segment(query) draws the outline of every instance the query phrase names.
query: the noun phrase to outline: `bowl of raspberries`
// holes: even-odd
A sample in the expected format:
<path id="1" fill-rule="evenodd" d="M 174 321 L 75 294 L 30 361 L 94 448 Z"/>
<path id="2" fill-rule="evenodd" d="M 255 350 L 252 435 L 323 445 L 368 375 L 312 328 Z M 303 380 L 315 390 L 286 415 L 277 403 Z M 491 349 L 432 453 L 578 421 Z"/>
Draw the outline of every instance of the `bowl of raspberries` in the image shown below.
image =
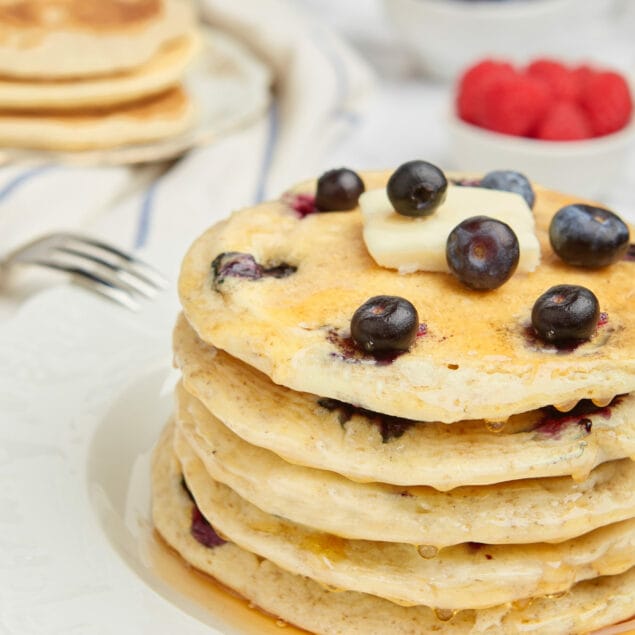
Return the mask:
<path id="1" fill-rule="evenodd" d="M 538 58 L 521 65 L 498 59 L 483 59 L 466 68 L 456 84 L 450 124 L 450 145 L 454 167 L 463 170 L 486 171 L 503 167 L 523 172 L 532 180 L 546 186 L 593 197 L 605 195 L 619 176 L 632 149 L 635 128 L 633 113 L 633 94 L 629 78 L 621 72 L 585 63 L 575 64 L 548 58 Z"/>

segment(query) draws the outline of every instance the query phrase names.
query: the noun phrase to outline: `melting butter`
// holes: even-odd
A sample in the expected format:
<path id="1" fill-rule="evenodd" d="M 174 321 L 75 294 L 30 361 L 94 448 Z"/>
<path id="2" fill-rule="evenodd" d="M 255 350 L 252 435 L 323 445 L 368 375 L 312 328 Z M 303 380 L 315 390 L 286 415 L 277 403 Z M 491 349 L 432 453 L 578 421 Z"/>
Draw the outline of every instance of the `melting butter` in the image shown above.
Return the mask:
<path id="1" fill-rule="evenodd" d="M 479 188 L 449 185 L 444 203 L 430 216 L 419 218 L 406 217 L 395 212 L 384 188 L 367 191 L 359 198 L 363 221 L 363 235 L 369 253 L 380 266 L 398 270 L 402 273 L 409 273 L 419 270 L 449 272 L 445 255 L 447 237 L 454 227 L 467 218 L 478 215 L 484 215 L 506 222 L 514 231 L 519 241 L 520 255 L 517 272 L 530 272 L 535 270 L 540 261 L 540 246 L 536 235 L 533 213 L 519 194 Z"/>

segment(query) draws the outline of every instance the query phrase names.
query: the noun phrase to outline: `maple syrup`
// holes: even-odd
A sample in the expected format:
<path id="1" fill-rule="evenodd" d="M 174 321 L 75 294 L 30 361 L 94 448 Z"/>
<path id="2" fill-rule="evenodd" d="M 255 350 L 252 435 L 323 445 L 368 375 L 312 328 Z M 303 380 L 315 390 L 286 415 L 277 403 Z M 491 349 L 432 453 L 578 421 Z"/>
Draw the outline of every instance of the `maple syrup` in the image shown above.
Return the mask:
<path id="1" fill-rule="evenodd" d="M 221 620 L 229 627 L 245 635 L 306 635 L 308 632 L 261 610 L 256 606 L 210 576 L 192 567 L 171 547 L 167 544 L 157 532 L 153 531 L 149 536 L 144 550 L 151 570 L 155 575 L 177 592 L 199 606 L 212 619 Z"/>

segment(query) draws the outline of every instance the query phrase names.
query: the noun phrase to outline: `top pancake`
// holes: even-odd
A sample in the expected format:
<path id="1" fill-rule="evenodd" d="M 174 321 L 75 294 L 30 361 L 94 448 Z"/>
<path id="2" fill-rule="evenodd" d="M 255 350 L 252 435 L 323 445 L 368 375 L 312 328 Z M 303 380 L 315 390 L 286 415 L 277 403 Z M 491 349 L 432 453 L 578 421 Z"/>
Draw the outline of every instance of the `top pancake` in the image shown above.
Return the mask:
<path id="1" fill-rule="evenodd" d="M 516 274 L 500 288 L 486 293 L 467 290 L 449 274 L 422 272 L 402 274 L 375 265 L 363 242 L 361 212 L 311 214 L 302 219 L 287 203 L 287 198 L 240 211 L 208 230 L 191 247 L 184 260 L 178 284 L 186 318 L 203 339 L 268 374 L 277 383 L 378 411 L 419 420 L 450 422 L 480 418 L 498 420 L 536 408 L 588 398 L 602 399 L 635 390 L 635 263 L 624 261 L 601 270 L 586 270 L 564 265 L 550 249 L 547 232 L 551 217 L 558 209 L 579 199 L 536 187 L 535 217 L 542 254 L 542 265 L 532 274 Z M 358 305 L 377 294 L 401 295 L 413 303 L 427 329 L 408 352 L 383 364 L 345 348 L 351 318 Z M 587 286 L 599 297 L 601 311 L 608 313 L 608 322 L 599 328 L 591 340 L 570 351 L 559 351 L 528 336 L 531 309 L 536 299 L 549 287 L 563 283 Z M 227 277 L 215 288 L 210 264 L 219 253 L 232 251 L 249 253 L 266 268 L 283 263 L 297 267 L 297 272 L 281 279 L 270 276 L 255 280 Z M 362 173 L 367 190 L 384 186 L 392 172 Z M 306 183 L 294 191 L 313 193 L 314 183 Z"/>
<path id="2" fill-rule="evenodd" d="M 194 15 L 190 0 L 0 0 L 0 75 L 24 78 L 52 79 L 108 74 L 130 69 L 148 61 L 166 42 L 184 35 L 193 29 Z"/>

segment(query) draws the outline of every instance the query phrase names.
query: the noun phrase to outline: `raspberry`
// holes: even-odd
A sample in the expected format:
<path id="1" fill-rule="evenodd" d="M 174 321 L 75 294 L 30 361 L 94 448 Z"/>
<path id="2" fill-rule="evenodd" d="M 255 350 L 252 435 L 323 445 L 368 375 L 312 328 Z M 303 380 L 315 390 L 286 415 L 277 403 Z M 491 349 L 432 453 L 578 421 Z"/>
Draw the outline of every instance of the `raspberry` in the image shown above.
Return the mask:
<path id="1" fill-rule="evenodd" d="M 532 132 L 548 106 L 549 94 L 544 83 L 531 77 L 517 74 L 501 78 L 489 85 L 483 97 L 482 125 L 491 130 L 506 134 L 518 136 L 529 136 Z"/>
<path id="2" fill-rule="evenodd" d="M 471 67 L 464 73 L 459 81 L 456 106 L 459 117 L 466 122 L 481 125 L 481 115 L 483 95 L 489 85 L 501 77 L 514 75 L 514 70 L 511 64 L 494 60 L 487 59 Z"/>
<path id="3" fill-rule="evenodd" d="M 533 77 L 544 82 L 548 87 L 552 97 L 558 100 L 577 100 L 579 93 L 579 88 L 577 79 L 573 72 L 561 63 L 551 59 L 545 58 L 535 60 L 527 67 L 526 72 L 528 76 Z"/>
<path id="4" fill-rule="evenodd" d="M 595 73 L 592 68 L 586 65 L 581 65 L 572 69 L 571 73 L 577 85 L 578 96 L 578 100 L 580 99 L 585 90 L 588 81 Z"/>
<path id="5" fill-rule="evenodd" d="M 586 82 L 581 98 L 581 103 L 588 115 L 594 135 L 599 136 L 606 135 L 618 131 L 627 125 L 630 119 L 633 105 L 628 84 L 619 73 L 606 71 L 592 74 Z"/>
<path id="6" fill-rule="evenodd" d="M 592 129 L 588 118 L 585 112 L 580 106 L 573 102 L 569 101 L 557 101 L 550 105 L 539 125 L 537 130 L 536 137 L 544 140 L 561 141 L 576 140 L 588 138 L 592 136 Z"/>

